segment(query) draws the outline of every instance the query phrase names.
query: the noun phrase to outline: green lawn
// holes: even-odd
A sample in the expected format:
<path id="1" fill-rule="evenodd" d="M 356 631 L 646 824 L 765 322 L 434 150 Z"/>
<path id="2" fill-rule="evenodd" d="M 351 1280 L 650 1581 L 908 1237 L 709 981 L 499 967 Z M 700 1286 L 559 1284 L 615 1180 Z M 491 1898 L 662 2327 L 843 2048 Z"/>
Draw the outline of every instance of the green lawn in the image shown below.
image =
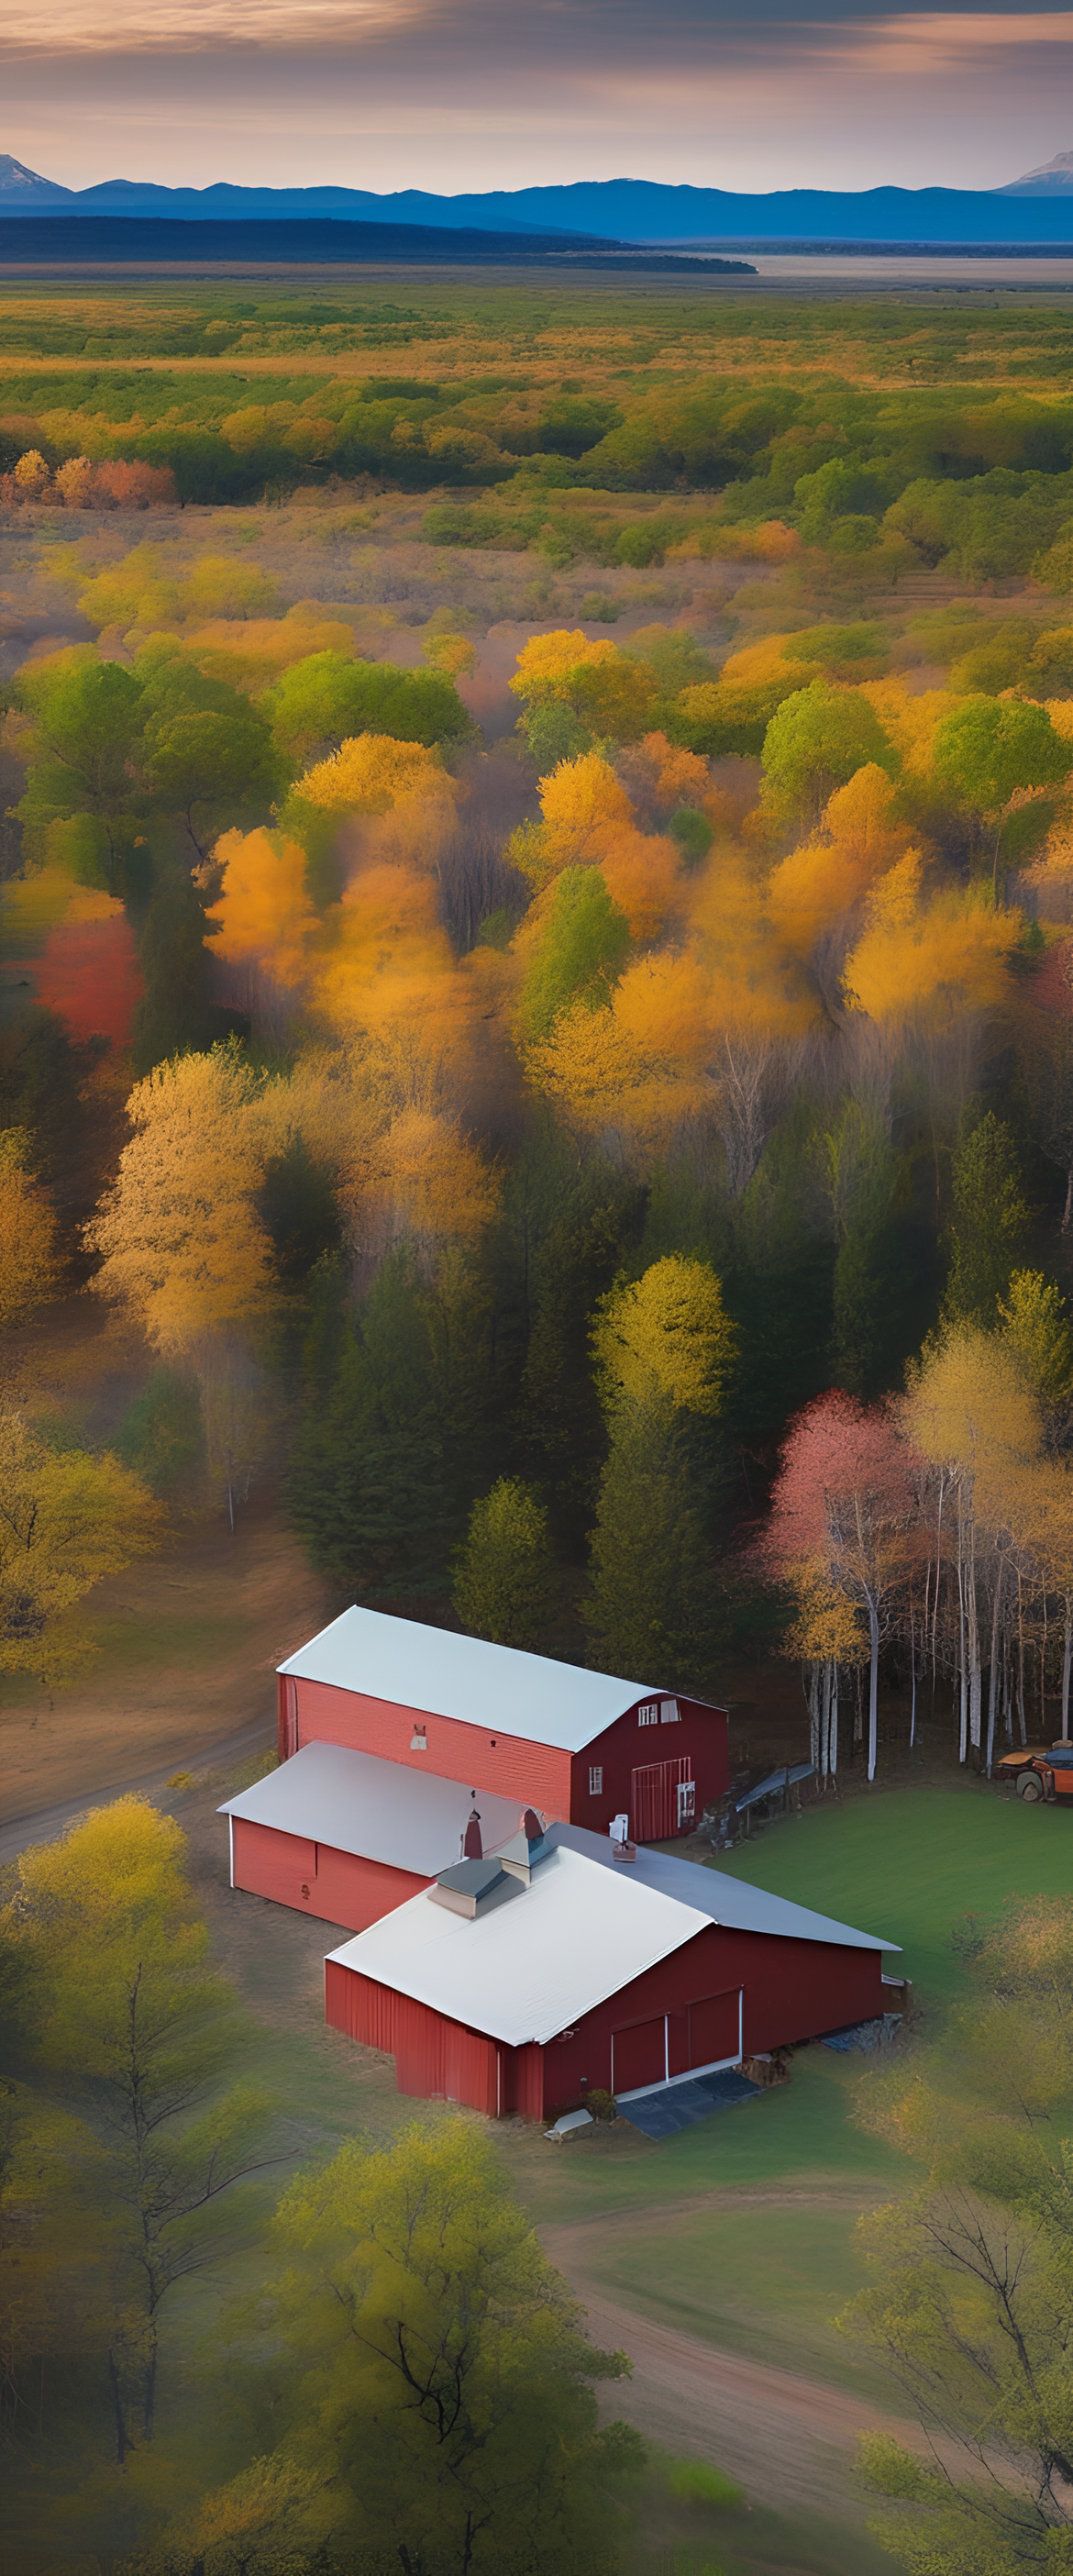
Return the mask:
<path id="1" fill-rule="evenodd" d="M 968 1912 L 992 1920 L 1010 1896 L 1057 1895 L 1073 1891 L 1073 1818 L 1062 1808 L 1031 1807 L 989 1785 L 972 1780 L 946 1790 L 915 1787 L 819 1805 L 774 1827 L 718 1864 L 726 1872 L 899 1944 L 903 1955 L 886 1963 L 913 1979 L 917 1999 L 928 2011 L 942 2008 L 955 1993 L 960 1973 L 951 1938 L 954 1927 Z"/>

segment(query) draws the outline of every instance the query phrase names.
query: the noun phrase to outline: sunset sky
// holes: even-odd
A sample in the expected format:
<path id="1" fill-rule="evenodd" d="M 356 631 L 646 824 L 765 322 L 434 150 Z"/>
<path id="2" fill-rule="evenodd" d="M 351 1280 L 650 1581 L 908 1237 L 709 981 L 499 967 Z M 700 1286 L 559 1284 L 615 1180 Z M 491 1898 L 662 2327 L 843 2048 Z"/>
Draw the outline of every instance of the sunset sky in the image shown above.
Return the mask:
<path id="1" fill-rule="evenodd" d="M 1073 145 L 1073 11 L 867 11 L 831 0 L 819 11 L 795 0 L 683 0 L 308 0 L 50 0 L 9 0 L 0 35 L 5 122 L 0 144 L 43 174 L 77 187 L 117 175 L 201 186 L 221 178 L 273 185 L 330 182 L 379 190 L 414 186 L 447 191 L 621 175 L 759 190 L 791 184 L 861 188 L 881 183 L 997 186 Z"/>

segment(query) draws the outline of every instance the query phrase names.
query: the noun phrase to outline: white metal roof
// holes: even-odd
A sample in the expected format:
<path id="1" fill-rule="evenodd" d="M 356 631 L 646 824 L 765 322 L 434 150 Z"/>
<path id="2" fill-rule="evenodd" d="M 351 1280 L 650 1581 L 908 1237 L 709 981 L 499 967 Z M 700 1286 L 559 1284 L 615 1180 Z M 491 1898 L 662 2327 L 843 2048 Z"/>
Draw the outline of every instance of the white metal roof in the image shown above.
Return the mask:
<path id="1" fill-rule="evenodd" d="M 557 1844 L 535 1867 L 529 1884 L 515 1901 L 469 1921 L 431 1901 L 424 1891 L 330 1954 L 335 1960 L 510 2045 L 548 2041 L 591 2008 L 672 1953 L 706 1926 L 706 1916 L 632 1879 L 619 1867 L 608 1881 L 591 1858 Z"/>
<path id="2" fill-rule="evenodd" d="M 518 1900 L 470 1922 L 430 1902 L 424 1891 L 330 1954 L 334 1960 L 512 2046 L 549 2040 L 716 1921 L 740 1929 L 878 1950 L 894 1947 L 700 1866 L 647 1852 L 630 1866 L 613 1862 L 608 1840 L 577 1827 L 550 1827 L 548 1855 L 535 1865 L 529 1886 Z"/>
<path id="3" fill-rule="evenodd" d="M 849 1926 L 752 1885 L 713 1865 L 696 1863 L 656 1850 L 639 1848 L 633 1865 L 613 1862 L 609 1839 L 568 1824 L 556 1824 L 550 1831 L 557 1843 L 569 1843 L 619 1878 L 625 1868 L 629 1876 L 701 1911 L 708 1919 L 732 1929 L 877 1951 L 897 1950 L 900 1945 Z"/>
<path id="4" fill-rule="evenodd" d="M 218 1811 L 430 1878 L 459 1859 L 462 1838 L 475 1798 L 471 1787 L 358 1751 L 313 1741 L 251 1787 L 224 1803 Z M 485 1851 L 498 1847 L 518 1833 L 520 1802 L 481 1791 L 476 1797 Z"/>
<path id="5" fill-rule="evenodd" d="M 658 1687 L 590 1671 L 465 1635 L 352 1606 L 278 1668 L 282 1674 L 316 1681 L 571 1752 L 578 1752 L 643 1698 L 660 1696 Z"/>

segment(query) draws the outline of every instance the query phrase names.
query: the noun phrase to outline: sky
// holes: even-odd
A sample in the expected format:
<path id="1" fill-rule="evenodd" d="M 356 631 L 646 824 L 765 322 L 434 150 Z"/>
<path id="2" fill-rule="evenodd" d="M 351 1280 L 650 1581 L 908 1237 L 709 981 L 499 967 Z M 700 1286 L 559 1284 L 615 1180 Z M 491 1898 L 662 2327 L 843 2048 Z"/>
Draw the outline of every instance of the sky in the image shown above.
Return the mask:
<path id="1" fill-rule="evenodd" d="M 447 193 L 623 175 L 757 192 L 785 186 L 999 186 L 1073 146 L 1073 9 L 887 9 L 831 0 L 619 0 L 49 0 L 8 0 L 0 24 L 1 146 L 42 174 L 77 188 L 115 176 L 202 187 L 219 179 L 274 186 L 332 183 L 384 192 L 412 186 Z"/>

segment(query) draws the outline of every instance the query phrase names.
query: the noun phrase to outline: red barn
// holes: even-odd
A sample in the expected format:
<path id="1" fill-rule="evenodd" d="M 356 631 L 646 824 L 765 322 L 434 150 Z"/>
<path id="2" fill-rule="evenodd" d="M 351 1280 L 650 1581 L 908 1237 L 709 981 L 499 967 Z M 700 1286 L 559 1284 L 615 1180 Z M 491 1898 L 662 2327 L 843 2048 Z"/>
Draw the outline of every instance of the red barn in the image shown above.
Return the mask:
<path id="1" fill-rule="evenodd" d="M 395 2056 L 398 2089 L 421 2098 L 442 2095 L 491 2115 L 515 2112 L 545 2122 L 583 2103 L 587 2092 L 604 2087 L 621 2100 L 882 2014 L 892 2001 L 883 1977 L 883 1950 L 896 1946 L 763 1892 L 719 1871 L 660 1853 L 639 1853 L 633 1863 L 615 1862 L 608 1840 L 559 1823 L 519 1861 L 517 1842 L 503 1860 L 454 1869 L 327 1958 L 326 2011 L 330 2025 Z"/>
<path id="2" fill-rule="evenodd" d="M 438 1873 L 461 1857 L 474 1806 L 474 1788 L 433 1775 L 417 1776 L 402 1766 L 330 1743 L 310 1742 L 281 1767 L 225 1803 L 219 1811 L 229 1816 L 231 1886 L 359 1931 L 436 1880 Z M 478 1823 L 482 1852 L 496 1852 L 518 1832 L 518 1803 L 480 1793 Z"/>
<path id="3" fill-rule="evenodd" d="M 350 1608 L 278 1669 L 280 1764 L 314 1741 L 342 1746 L 542 1809 L 548 1817 L 605 1831 L 615 1814 L 628 1813 L 631 1833 L 639 1841 L 664 1840 L 686 1832 L 728 1785 L 727 1711 L 665 1688 L 649 1687 L 370 1610 Z"/>

